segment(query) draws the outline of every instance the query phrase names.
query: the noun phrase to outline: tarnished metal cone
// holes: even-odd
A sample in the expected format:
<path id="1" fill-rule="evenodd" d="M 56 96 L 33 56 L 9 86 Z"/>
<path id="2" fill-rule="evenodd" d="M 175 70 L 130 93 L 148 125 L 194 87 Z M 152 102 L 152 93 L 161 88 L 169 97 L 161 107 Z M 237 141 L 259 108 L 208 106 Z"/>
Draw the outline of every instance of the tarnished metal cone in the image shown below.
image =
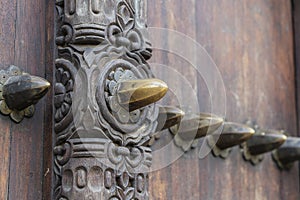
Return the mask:
<path id="1" fill-rule="evenodd" d="M 189 119 L 183 119 L 180 124 L 179 124 L 175 126 L 170 129 L 173 134 L 178 134 L 182 140 L 191 140 L 200 138 L 213 133 L 215 131 L 222 125 L 224 121 L 222 118 L 212 114 L 204 113 L 200 113 L 200 114 L 196 116 Z"/>
<path id="2" fill-rule="evenodd" d="M 175 125 L 180 123 L 180 122 L 184 116 L 185 113 L 180 109 L 175 107 L 167 106 L 161 106 L 159 109 L 158 123 L 156 131 L 160 131 L 166 129 L 167 129 Z"/>
<path id="3" fill-rule="evenodd" d="M 124 107 L 127 108 L 130 112 L 135 110 L 146 106 L 156 102 L 160 100 L 167 92 L 168 90 L 168 86 L 162 81 L 158 79 L 146 79 L 142 80 L 136 79 L 138 80 L 131 80 L 120 82 L 117 91 L 118 102 Z"/>
<path id="4" fill-rule="evenodd" d="M 22 75 L 18 76 L 13 76 L 8 79 L 5 83 L 3 87 L 3 97 L 8 107 L 12 110 L 18 110 L 20 111 L 32 105 L 37 103 L 39 99 L 41 99 L 47 92 L 50 86 L 50 83 L 46 80 L 40 77 L 27 75 Z"/>
<path id="5" fill-rule="evenodd" d="M 282 132 L 274 130 L 270 130 L 266 131 L 261 134 L 254 134 L 246 143 L 247 148 L 250 154 L 253 155 L 259 155 L 264 153 L 269 152 L 279 147 L 285 142 L 287 138 L 286 135 L 282 134 Z"/>
<path id="6" fill-rule="evenodd" d="M 212 134 L 211 136 L 214 141 L 216 141 L 216 144 L 219 149 L 223 150 L 240 144 L 246 141 L 252 137 L 255 132 L 256 131 L 248 126 L 241 124 L 229 122 L 225 122 L 221 134 Z"/>
<path id="7" fill-rule="evenodd" d="M 273 152 L 273 157 L 279 167 L 283 169 L 286 168 L 290 168 L 294 162 L 300 160 L 300 138 L 292 137 L 288 137 L 284 144 L 278 148 L 278 149 Z"/>

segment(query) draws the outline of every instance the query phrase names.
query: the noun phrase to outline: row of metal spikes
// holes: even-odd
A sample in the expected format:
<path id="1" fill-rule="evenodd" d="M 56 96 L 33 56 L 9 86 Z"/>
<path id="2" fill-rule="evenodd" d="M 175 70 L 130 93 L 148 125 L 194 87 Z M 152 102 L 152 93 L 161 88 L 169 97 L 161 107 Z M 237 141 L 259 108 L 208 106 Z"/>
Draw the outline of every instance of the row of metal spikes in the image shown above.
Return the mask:
<path id="1" fill-rule="evenodd" d="M 167 129 L 174 135 L 175 144 L 186 151 L 190 149 L 197 140 L 201 138 L 205 138 L 208 145 L 211 149 L 214 156 L 223 158 L 227 158 L 233 147 L 239 145 L 242 150 L 244 159 L 255 165 L 261 162 L 265 153 L 272 152 L 272 156 L 277 165 L 281 169 L 290 169 L 295 161 L 300 160 L 300 138 L 296 137 L 289 137 L 285 131 L 281 130 L 264 130 L 255 125 L 250 120 L 243 124 L 226 121 L 221 117 L 212 114 L 204 113 L 191 115 L 184 117 L 184 112 L 176 107 L 167 107 L 161 106 L 159 115 L 157 132 Z M 152 145 L 153 140 L 148 144 Z"/>

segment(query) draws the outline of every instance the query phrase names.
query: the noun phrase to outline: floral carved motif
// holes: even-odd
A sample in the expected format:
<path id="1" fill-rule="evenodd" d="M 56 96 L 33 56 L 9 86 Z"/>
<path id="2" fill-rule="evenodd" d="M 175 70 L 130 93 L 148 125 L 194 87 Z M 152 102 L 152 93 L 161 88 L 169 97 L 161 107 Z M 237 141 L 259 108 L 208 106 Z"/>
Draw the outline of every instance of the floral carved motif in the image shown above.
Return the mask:
<path id="1" fill-rule="evenodd" d="M 151 57 L 151 45 L 147 40 L 141 29 L 145 27 L 141 17 L 136 15 L 135 9 L 141 0 L 115 0 L 111 1 L 103 0 L 80 1 L 70 0 L 57 0 L 57 35 L 56 39 L 57 49 L 57 56 L 55 68 L 55 94 L 54 99 L 55 113 L 54 117 L 55 127 L 55 146 L 54 150 L 55 162 L 54 172 L 55 176 L 55 199 L 149 199 L 147 190 L 148 178 L 147 172 L 151 165 L 152 160 L 151 149 L 144 146 L 156 130 L 158 113 L 158 107 L 154 104 L 130 112 L 118 102 L 116 95 L 116 88 L 121 81 L 153 78 L 150 68 L 146 61 Z"/>

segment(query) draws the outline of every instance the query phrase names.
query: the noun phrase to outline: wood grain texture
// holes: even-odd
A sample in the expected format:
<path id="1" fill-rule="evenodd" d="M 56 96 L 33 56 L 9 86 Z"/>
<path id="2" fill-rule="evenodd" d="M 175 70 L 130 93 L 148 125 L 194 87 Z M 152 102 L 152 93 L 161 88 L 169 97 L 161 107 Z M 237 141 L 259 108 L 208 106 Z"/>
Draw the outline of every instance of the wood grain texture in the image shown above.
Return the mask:
<path id="1" fill-rule="evenodd" d="M 148 24 L 152 26 L 170 28 L 184 33 L 196 40 L 205 47 L 216 63 L 222 75 L 225 84 L 227 96 L 227 120 L 242 122 L 250 118 L 257 121 L 262 127 L 284 129 L 288 130 L 292 135 L 296 135 L 296 125 L 295 78 L 300 77 L 299 66 L 295 77 L 293 57 L 293 47 L 291 5 L 289 1 L 282 0 L 252 1 L 243 0 L 239 1 L 231 0 L 151 0 L 148 4 Z M 226 200 L 253 199 L 294 200 L 299 199 L 299 176 L 297 166 L 287 172 L 280 172 L 272 161 L 269 153 L 261 164 L 255 167 L 243 161 L 239 149 L 235 149 L 226 161 L 209 156 L 202 160 L 197 159 L 197 150 L 191 151 L 169 166 L 151 174 L 150 181 L 150 199 L 219 199 Z M 46 98 L 37 105 L 37 112 L 33 119 L 26 119 L 19 125 L 12 124 L 7 117 L 0 116 L 0 153 L 3 158 L 0 164 L 0 199 L 43 199 L 50 199 L 51 189 L 52 137 L 51 108 L 50 104 L 45 107 L 45 100 L 50 103 L 52 98 L 49 93 Z M 53 1 L 25 0 L 27 1 L 3 0 L 0 4 L 1 15 L 0 20 L 0 65 L 2 69 L 10 64 L 16 64 L 33 74 L 47 77 L 51 82 L 53 59 Z M 190 82 L 194 89 L 198 90 L 198 96 L 204 98 L 199 100 L 201 108 L 205 109 L 208 105 L 207 91 L 201 78 L 194 75 L 194 70 L 186 70 L 188 63 L 184 61 L 177 62 L 173 55 L 155 52 L 151 62 L 162 63 L 175 68 L 181 73 L 190 78 Z M 171 41 L 166 37 L 160 39 L 167 47 Z M 168 98 L 164 103 L 177 103 L 173 98 Z M 169 158 L 169 152 L 160 156 L 161 160 Z M 295 37 L 296 49 L 300 46 L 299 37 Z M 300 4 L 295 2 L 295 11 L 300 9 Z M 170 77 L 165 81 L 175 82 L 174 77 Z M 184 86 L 180 86 L 182 95 L 185 95 Z M 296 63 L 298 67 L 300 56 L 296 56 Z M 295 15 L 295 24 L 299 23 L 299 18 Z M 157 145 L 161 145 L 165 138 L 161 139 Z M 156 74 L 160 76 L 166 77 L 166 74 Z M 296 36 L 300 30 L 295 29 Z M 46 181 L 42 180 L 46 174 Z M 298 96 L 300 91 L 298 86 Z"/>
<path id="2" fill-rule="evenodd" d="M 3 14 L 0 15 L 0 47 L 1 51 L 0 56 L 0 64 L 1 68 L 5 68 L 8 65 L 14 62 L 14 49 L 15 27 L 15 22 L 14 22 L 16 11 L 16 6 L 15 8 L 16 1 L 0 1 L 0 13 L 6 13 L 5 15 Z M 9 181 L 10 154 L 10 149 L 11 131 L 10 133 L 11 122 L 8 118 L 4 116 L 0 116 L 0 142 L 1 146 L 0 149 L 0 153 L 2 160 L 0 163 L 0 199 L 7 199 L 9 187 L 8 181 Z"/>
<path id="3" fill-rule="evenodd" d="M 184 33 L 191 37 L 204 46 L 215 62 L 222 76 L 226 90 L 227 119 L 231 121 L 244 122 L 248 119 L 256 121 L 261 127 L 287 130 L 292 136 L 297 134 L 296 126 L 295 77 L 293 51 L 293 34 L 291 8 L 290 1 L 281 0 L 277 1 L 270 0 L 264 1 L 257 0 L 251 1 L 244 0 L 240 1 L 230 0 L 189 0 L 185 1 L 175 0 L 154 0 L 148 3 L 148 26 L 171 28 Z M 253 166 L 243 160 L 239 148 L 236 147 L 227 160 L 215 158 L 211 155 L 202 160 L 197 159 L 197 150 L 190 151 L 170 166 L 151 174 L 150 191 L 152 199 L 210 199 L 237 200 L 241 199 L 250 200 L 254 199 L 293 200 L 299 199 L 299 172 L 296 166 L 290 171 L 284 172 L 279 171 L 273 162 L 270 153 L 266 155 L 264 161 L 257 166 Z M 181 66 L 174 64 L 168 56 L 161 53 L 154 54 L 153 60 L 182 70 Z M 197 86 L 199 97 L 207 98 L 208 95 L 202 80 L 197 78 Z M 205 100 L 199 100 L 201 110 L 206 108 L 209 101 Z M 161 160 L 168 159 L 173 152 L 169 152 L 169 154 L 161 155 Z M 168 35 L 165 35 L 160 41 L 168 41 Z M 190 79 L 194 79 L 196 75 L 190 74 Z"/>
<path id="4" fill-rule="evenodd" d="M 194 173 L 198 173 L 200 169 L 195 167 L 193 173 L 186 167 L 186 163 L 192 166 L 198 166 L 199 159 L 193 159 L 198 156 L 195 151 L 183 157 L 175 164 L 159 170 L 155 174 L 150 176 L 150 199 L 186 199 L 188 193 L 190 199 L 200 199 L 199 192 L 195 192 L 194 188 L 199 188 L 200 180 L 195 179 Z M 162 103 L 165 105 L 177 105 L 180 103 L 176 97 L 181 96 L 190 96 L 190 91 L 186 90 L 187 84 L 193 90 L 197 91 L 197 82 L 198 82 L 195 69 L 190 67 L 190 63 L 179 56 L 171 52 L 163 51 L 154 48 L 153 53 L 154 54 L 150 62 L 152 65 L 152 69 L 156 72 L 156 76 L 167 83 L 170 87 L 170 91 Z M 164 28 L 168 29 L 179 30 L 185 34 L 195 38 L 196 34 L 195 20 L 195 7 L 196 1 L 192 0 L 187 5 L 185 1 L 148 1 L 148 26 L 153 27 Z M 151 38 L 153 39 L 161 40 L 161 41 L 166 50 L 174 41 L 168 37 L 161 36 L 164 38 Z M 180 187 L 183 186 L 177 182 L 193 183 L 193 187 L 185 187 L 183 193 Z M 170 158 L 170 152 L 166 152 L 157 159 L 162 161 Z M 167 144 L 168 139 L 163 139 L 154 146 L 159 146 L 164 140 Z M 187 52 L 192 51 L 192 49 L 185 49 Z M 173 151 L 178 152 L 175 146 Z M 180 83 L 178 81 L 186 81 Z M 182 179 L 184 175 L 184 182 Z"/>
<path id="5" fill-rule="evenodd" d="M 297 104 L 298 122 L 298 135 L 300 135 L 300 2 L 295 0 L 293 0 L 293 11 L 294 29 L 294 39 L 295 47 L 294 45 L 295 51 L 295 60 L 296 76 L 295 74 L 296 80 L 296 86 L 297 100 Z"/>
<path id="6" fill-rule="evenodd" d="M 48 91 L 48 93 L 45 99 L 46 104 L 44 108 L 45 110 L 45 119 L 44 127 L 43 150 L 43 156 L 44 160 L 43 165 L 43 199 L 51 199 L 52 197 L 53 187 L 52 189 L 53 181 L 53 132 L 52 116 L 53 104 L 53 89 Z M 45 35 L 45 77 L 49 82 L 53 83 L 54 61 L 54 40 L 55 32 L 54 28 L 55 18 L 55 2 L 52 0 L 45 0 L 45 25 L 46 23 L 45 30 L 46 34 Z"/>
<path id="7" fill-rule="evenodd" d="M 0 116 L 0 142 L 1 144 L 0 153 L 3 160 L 0 165 L 1 170 L 0 175 L 0 199 L 42 199 L 44 172 L 44 158 L 46 159 L 52 155 L 51 150 L 44 157 L 44 135 L 51 138 L 52 128 L 45 128 L 44 117 L 46 113 L 44 108 L 45 104 L 45 99 L 37 104 L 35 114 L 33 118 L 24 120 L 19 124 L 12 123 L 9 117 Z M 45 42 L 46 28 L 48 25 L 45 20 L 45 1 L 34 0 L 18 1 L 5 0 L 0 2 L 0 9 L 1 13 L 0 20 L 0 48 L 0 64 L 1 68 L 5 68 L 12 64 L 19 66 L 29 73 L 41 77 L 45 77 L 45 61 L 46 49 Z M 47 188 L 52 187 L 48 184 Z"/>

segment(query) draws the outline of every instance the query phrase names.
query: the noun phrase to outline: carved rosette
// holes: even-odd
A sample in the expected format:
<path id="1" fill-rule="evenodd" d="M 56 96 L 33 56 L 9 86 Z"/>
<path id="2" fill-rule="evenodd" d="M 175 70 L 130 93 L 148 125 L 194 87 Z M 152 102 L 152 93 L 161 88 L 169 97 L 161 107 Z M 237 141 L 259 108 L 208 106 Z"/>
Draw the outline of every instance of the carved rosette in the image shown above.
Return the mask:
<path id="1" fill-rule="evenodd" d="M 148 199 L 148 172 L 152 162 L 151 149 L 145 146 L 156 129 L 157 124 L 158 110 L 157 106 L 153 104 L 131 112 L 119 102 L 116 96 L 116 90 L 119 83 L 126 80 L 145 79 L 153 77 L 146 60 L 151 57 L 151 47 L 141 30 L 145 25 L 140 11 L 136 12 L 135 8 L 140 8 L 143 0 L 83 0 L 79 1 L 71 0 L 56 0 L 58 14 L 57 21 L 57 33 L 56 42 L 58 50 L 55 68 L 55 113 L 54 117 L 56 142 L 54 150 L 55 158 L 55 166 L 54 170 L 56 185 L 54 194 L 56 199 L 66 200 L 77 199 Z"/>

